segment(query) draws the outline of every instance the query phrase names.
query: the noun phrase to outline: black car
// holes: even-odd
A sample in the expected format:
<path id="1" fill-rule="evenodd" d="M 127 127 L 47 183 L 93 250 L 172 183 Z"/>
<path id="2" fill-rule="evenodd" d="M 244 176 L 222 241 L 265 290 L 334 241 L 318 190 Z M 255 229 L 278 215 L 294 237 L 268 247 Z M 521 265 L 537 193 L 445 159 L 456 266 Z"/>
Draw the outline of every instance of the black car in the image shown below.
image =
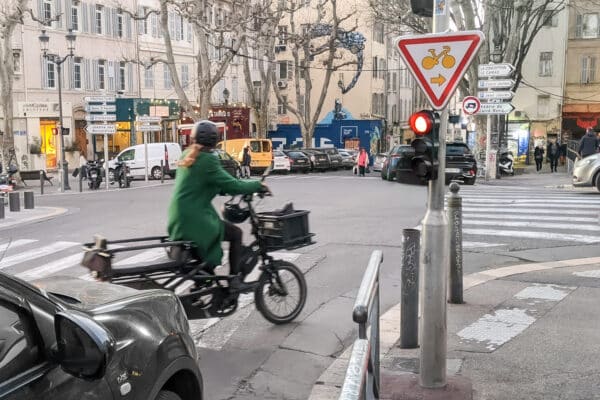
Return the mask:
<path id="1" fill-rule="evenodd" d="M 148 290 L 140 291 L 126 287 L 68 277 L 55 277 L 43 279 L 31 284 L 0 272 L 0 399 L 47 399 L 78 400 L 82 399 L 195 400 L 202 398 L 203 384 L 197 361 L 197 354 L 184 309 L 174 293 L 164 290 Z"/>
<path id="2" fill-rule="evenodd" d="M 212 151 L 219 159 L 221 162 L 221 164 L 226 171 L 234 177 L 240 178 L 241 174 L 241 167 L 239 162 L 233 158 L 226 152 L 220 149 L 216 149 Z"/>
<path id="3" fill-rule="evenodd" d="M 400 163 L 403 169 L 410 169 L 411 167 L 410 163 L 415 153 L 414 148 L 410 145 L 395 145 L 389 152 L 388 156 L 383 163 L 381 174 L 382 179 L 391 181 L 396 178 L 396 171 Z"/>
<path id="4" fill-rule="evenodd" d="M 311 164 L 311 170 L 318 170 L 323 172 L 331 168 L 330 158 L 329 158 L 328 154 L 322 152 L 318 150 L 312 149 L 301 149 L 302 152 L 309 157 Z"/>
<path id="5" fill-rule="evenodd" d="M 324 148 L 310 149 L 312 150 L 319 151 L 328 155 L 329 156 L 330 166 L 331 169 L 334 170 L 340 169 L 344 167 L 343 163 L 343 159 L 336 148 L 332 147 L 327 147 L 329 148 Z"/>
<path id="6" fill-rule="evenodd" d="M 446 184 L 453 180 L 459 180 L 469 185 L 473 185 L 476 181 L 477 169 L 477 163 L 472 153 L 466 144 L 461 142 L 450 142 L 446 144 L 446 156 L 445 179 Z M 411 166 L 411 158 L 402 158 L 398 163 L 396 169 L 396 180 L 400 183 L 427 183 L 414 175 Z"/>
<path id="7" fill-rule="evenodd" d="M 289 157 L 290 163 L 290 170 L 293 172 L 301 172 L 306 173 L 310 171 L 311 167 L 311 163 L 310 159 L 307 155 L 300 151 L 296 150 L 284 150 L 284 153 Z"/>

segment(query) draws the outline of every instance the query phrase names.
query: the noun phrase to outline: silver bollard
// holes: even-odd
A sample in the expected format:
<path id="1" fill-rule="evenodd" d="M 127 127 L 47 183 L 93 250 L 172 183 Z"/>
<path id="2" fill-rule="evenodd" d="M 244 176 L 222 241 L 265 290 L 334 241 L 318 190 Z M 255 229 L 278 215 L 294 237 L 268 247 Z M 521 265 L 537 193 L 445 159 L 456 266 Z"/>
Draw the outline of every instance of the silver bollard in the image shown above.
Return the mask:
<path id="1" fill-rule="evenodd" d="M 34 209 L 34 192 L 32 191 L 27 191 L 25 192 L 24 193 L 24 208 L 27 209 Z"/>
<path id="2" fill-rule="evenodd" d="M 448 214 L 449 222 L 448 222 L 450 241 L 450 268 L 449 275 L 448 302 L 454 304 L 463 304 L 463 267 L 462 244 L 462 199 L 458 193 L 460 189 L 460 185 L 453 181 L 449 187 L 451 193 L 448 197 L 447 203 L 448 205 Z"/>
<path id="3" fill-rule="evenodd" d="M 5 213 L 4 198 L 1 194 L 0 197 L 0 219 L 4 219 L 5 217 Z"/>
<path id="4" fill-rule="evenodd" d="M 12 212 L 19 212 L 20 210 L 20 193 L 18 192 L 13 192 L 9 193 L 9 210 Z"/>
<path id="5" fill-rule="evenodd" d="M 418 332 L 419 278 L 420 231 L 416 229 L 403 229 L 402 234 L 402 242 L 403 250 L 401 279 L 402 277 L 401 296 L 400 347 L 401 348 L 415 348 L 419 346 L 418 339 Z"/>
<path id="6" fill-rule="evenodd" d="M 40 187 L 41 195 L 45 194 L 44 193 L 44 171 L 42 170 L 40 170 Z"/>
<path id="7" fill-rule="evenodd" d="M 161 184 L 164 183 L 164 165 L 163 160 L 160 160 L 161 179 Z"/>

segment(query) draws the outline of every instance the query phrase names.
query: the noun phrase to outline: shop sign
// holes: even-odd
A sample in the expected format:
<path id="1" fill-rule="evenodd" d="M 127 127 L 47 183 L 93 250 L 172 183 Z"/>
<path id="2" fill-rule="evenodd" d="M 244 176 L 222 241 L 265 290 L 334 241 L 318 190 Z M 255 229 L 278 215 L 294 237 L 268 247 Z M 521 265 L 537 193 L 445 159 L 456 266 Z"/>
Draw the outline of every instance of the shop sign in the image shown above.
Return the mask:
<path id="1" fill-rule="evenodd" d="M 169 106 L 150 106 L 149 109 L 149 114 L 150 116 L 163 117 L 169 117 Z"/>
<path id="2" fill-rule="evenodd" d="M 59 104 L 56 102 L 17 102 L 17 113 L 19 117 L 59 117 Z M 67 117 L 71 116 L 71 111 L 72 107 L 70 102 L 63 102 L 63 117 Z"/>

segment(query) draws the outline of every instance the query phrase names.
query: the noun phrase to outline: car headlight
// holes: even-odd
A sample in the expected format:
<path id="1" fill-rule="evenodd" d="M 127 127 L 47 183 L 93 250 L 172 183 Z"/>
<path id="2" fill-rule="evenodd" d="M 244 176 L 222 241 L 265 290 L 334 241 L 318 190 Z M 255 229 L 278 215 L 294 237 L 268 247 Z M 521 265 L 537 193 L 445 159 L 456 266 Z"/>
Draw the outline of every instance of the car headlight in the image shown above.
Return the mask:
<path id="1" fill-rule="evenodd" d="M 576 165 L 579 166 L 586 166 L 592 163 L 594 161 L 590 158 L 587 158 L 577 161 Z"/>
<path id="2" fill-rule="evenodd" d="M 313 154 L 310 158 L 312 162 L 313 161 L 314 162 L 315 161 L 315 157 Z"/>

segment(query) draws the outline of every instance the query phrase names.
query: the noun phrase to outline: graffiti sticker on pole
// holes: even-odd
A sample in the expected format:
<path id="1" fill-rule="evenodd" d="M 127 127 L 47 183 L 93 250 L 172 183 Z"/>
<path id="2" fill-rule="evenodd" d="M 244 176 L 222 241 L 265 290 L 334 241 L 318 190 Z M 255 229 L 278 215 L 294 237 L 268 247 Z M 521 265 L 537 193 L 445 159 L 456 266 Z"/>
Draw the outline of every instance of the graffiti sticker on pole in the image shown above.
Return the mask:
<path id="1" fill-rule="evenodd" d="M 446 15 L 446 13 L 447 5 L 446 0 L 435 0 L 435 4 L 434 13 L 436 16 L 441 16 Z"/>

